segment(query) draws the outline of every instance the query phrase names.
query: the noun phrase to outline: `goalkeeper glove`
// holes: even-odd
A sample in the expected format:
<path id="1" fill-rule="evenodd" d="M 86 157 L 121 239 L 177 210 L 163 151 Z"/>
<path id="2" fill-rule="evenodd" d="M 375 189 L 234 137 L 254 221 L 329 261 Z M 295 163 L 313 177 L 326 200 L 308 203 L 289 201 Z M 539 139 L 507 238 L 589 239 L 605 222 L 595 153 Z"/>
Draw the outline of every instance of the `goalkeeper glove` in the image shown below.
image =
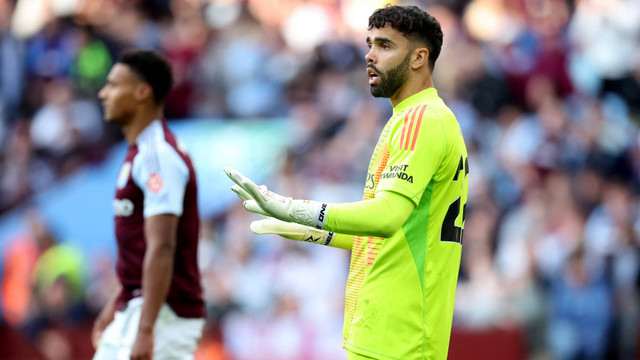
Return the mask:
<path id="1" fill-rule="evenodd" d="M 255 221 L 250 224 L 251 231 L 255 234 L 277 234 L 285 238 L 292 240 L 310 242 L 323 245 L 330 246 L 334 239 L 334 233 L 299 224 L 286 222 L 272 218 Z"/>
<path id="2" fill-rule="evenodd" d="M 244 201 L 244 207 L 251 212 L 285 221 L 314 227 L 318 229 L 323 229 L 325 224 L 326 218 L 327 204 L 314 201 L 302 200 L 294 200 L 289 197 L 284 197 L 268 190 L 266 186 L 258 186 L 248 178 L 231 168 L 227 167 L 224 170 L 228 177 L 236 183 L 238 187 L 245 191 L 250 199 Z"/>
<path id="3" fill-rule="evenodd" d="M 277 234 L 288 239 L 298 241 L 304 241 L 329 246 L 333 243 L 334 233 L 313 228 L 313 227 L 287 222 L 261 215 L 263 219 L 258 221 L 253 221 L 250 226 L 252 232 L 257 235 L 264 234 Z M 250 195 L 238 185 L 233 185 L 232 190 L 242 199 L 246 201 L 252 200 Z"/>

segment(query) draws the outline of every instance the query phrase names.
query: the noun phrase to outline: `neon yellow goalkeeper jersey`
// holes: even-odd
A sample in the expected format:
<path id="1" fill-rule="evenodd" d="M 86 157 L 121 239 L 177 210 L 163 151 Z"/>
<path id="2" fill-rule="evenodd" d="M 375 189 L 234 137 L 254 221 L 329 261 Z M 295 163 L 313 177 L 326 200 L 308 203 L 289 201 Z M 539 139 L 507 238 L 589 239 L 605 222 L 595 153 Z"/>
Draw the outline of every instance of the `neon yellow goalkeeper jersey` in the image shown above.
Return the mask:
<path id="1" fill-rule="evenodd" d="M 404 195 L 415 203 L 416 207 L 398 232 L 389 238 L 355 237 L 352 250 L 350 269 L 346 292 L 344 335 L 344 345 L 350 351 L 378 359 L 414 360 L 447 358 L 452 321 L 456 285 L 460 261 L 468 178 L 467 151 L 457 119 L 440 98 L 435 88 L 429 88 L 406 99 L 395 107 L 392 116 L 383 129 L 370 161 L 363 198 L 371 199 L 380 191 L 392 191 Z"/>

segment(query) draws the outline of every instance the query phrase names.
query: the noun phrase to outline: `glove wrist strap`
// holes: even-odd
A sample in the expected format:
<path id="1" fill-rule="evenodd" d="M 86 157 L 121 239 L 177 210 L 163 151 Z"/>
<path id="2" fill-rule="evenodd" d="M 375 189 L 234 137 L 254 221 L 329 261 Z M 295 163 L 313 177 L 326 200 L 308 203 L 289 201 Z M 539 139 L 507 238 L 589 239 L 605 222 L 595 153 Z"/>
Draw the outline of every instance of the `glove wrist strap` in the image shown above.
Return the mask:
<path id="1" fill-rule="evenodd" d="M 301 240 L 302 241 L 328 246 L 331 246 L 335 237 L 335 233 L 333 232 L 319 230 L 308 227 L 306 231 Z"/>
<path id="2" fill-rule="evenodd" d="M 290 215 L 293 222 L 313 227 L 322 230 L 325 226 L 328 204 L 314 201 L 304 200 L 293 200 L 292 203 Z"/>
<path id="3" fill-rule="evenodd" d="M 320 230 L 324 229 L 324 228 L 326 221 L 328 204 L 326 203 L 316 203 L 317 207 L 315 216 L 314 221 L 312 225 L 313 226 L 317 229 L 321 229 Z"/>

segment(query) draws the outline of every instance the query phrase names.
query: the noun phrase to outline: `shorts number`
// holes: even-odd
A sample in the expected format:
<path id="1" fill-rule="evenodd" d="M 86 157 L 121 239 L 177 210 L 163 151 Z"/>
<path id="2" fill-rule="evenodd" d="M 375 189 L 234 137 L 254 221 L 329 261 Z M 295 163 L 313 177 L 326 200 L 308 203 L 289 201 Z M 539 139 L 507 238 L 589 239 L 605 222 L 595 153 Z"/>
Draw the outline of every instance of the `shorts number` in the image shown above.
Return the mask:
<path id="1" fill-rule="evenodd" d="M 449 207 L 442 224 L 441 233 L 441 241 L 454 242 L 462 244 L 464 226 L 466 211 L 467 176 L 469 173 L 468 159 L 461 156 L 459 163 L 458 168 L 452 181 L 457 182 L 461 171 L 464 171 L 464 175 L 461 183 L 463 196 L 457 198 Z M 456 225 L 456 220 L 460 218 L 460 226 Z M 462 203 L 462 215 L 460 213 Z"/>

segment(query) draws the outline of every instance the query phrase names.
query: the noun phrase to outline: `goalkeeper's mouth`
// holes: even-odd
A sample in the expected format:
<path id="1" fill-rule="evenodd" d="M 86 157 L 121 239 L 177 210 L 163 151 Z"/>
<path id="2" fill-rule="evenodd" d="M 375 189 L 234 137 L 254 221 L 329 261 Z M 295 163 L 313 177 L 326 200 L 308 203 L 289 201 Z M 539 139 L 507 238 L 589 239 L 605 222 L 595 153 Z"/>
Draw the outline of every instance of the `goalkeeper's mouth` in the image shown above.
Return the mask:
<path id="1" fill-rule="evenodd" d="M 379 79 L 379 76 L 373 68 L 369 67 L 367 67 L 367 73 L 369 77 L 369 83 L 370 85 L 374 85 L 378 83 Z"/>

